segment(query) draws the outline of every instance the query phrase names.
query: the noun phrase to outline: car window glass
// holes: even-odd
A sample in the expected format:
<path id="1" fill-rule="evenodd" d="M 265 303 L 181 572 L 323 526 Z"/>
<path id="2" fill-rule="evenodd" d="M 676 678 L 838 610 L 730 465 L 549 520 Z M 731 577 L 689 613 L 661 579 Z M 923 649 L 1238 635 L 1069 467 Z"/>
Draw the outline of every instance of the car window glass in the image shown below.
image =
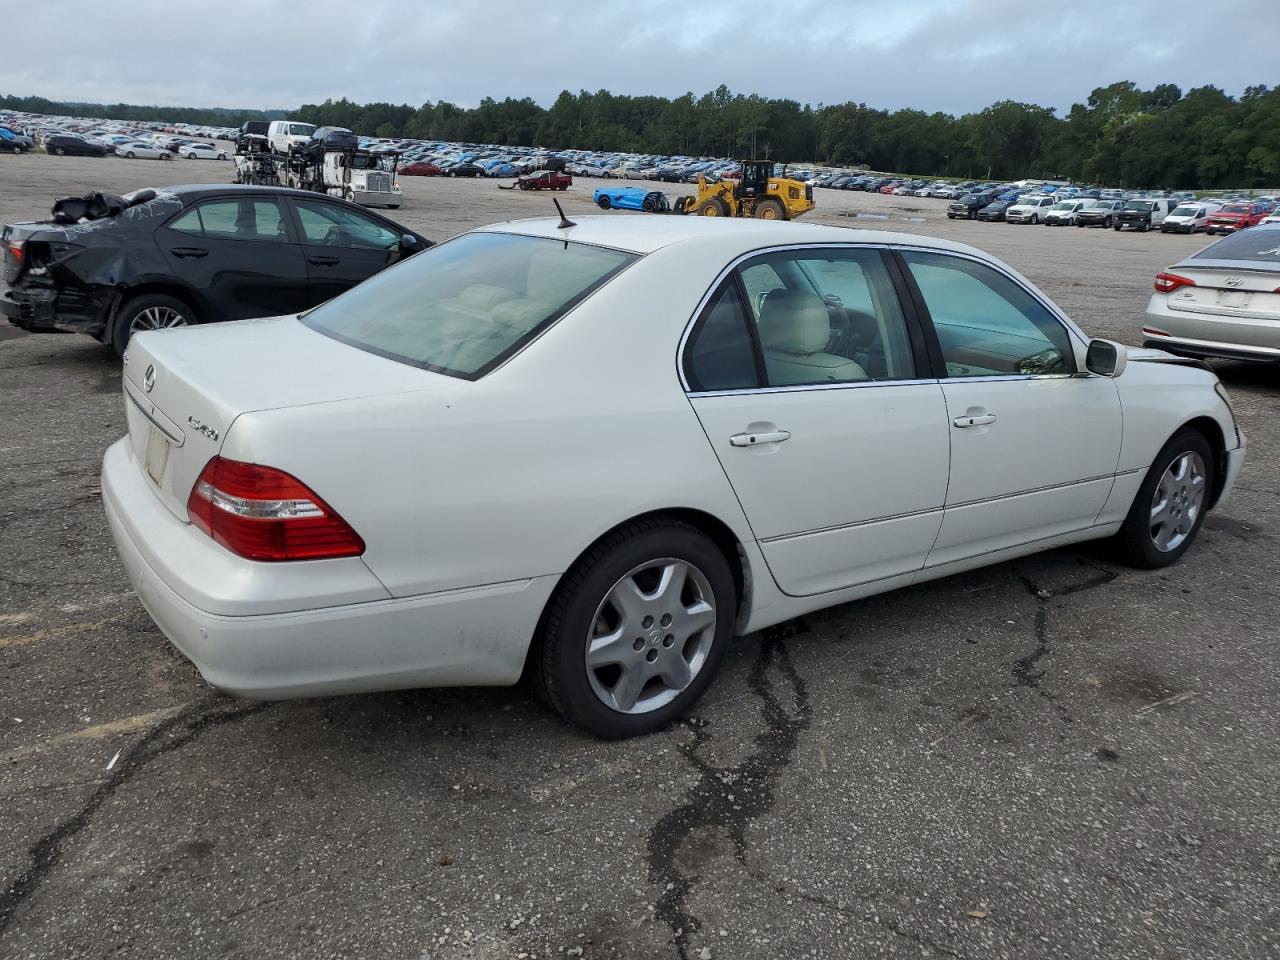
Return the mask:
<path id="1" fill-rule="evenodd" d="M 212 239 L 224 239 L 281 242 L 287 242 L 288 238 L 279 204 L 273 200 L 240 198 L 210 201 L 199 205 L 196 209 L 199 215 L 204 237 Z"/>
<path id="2" fill-rule="evenodd" d="M 203 235 L 203 230 L 198 209 L 194 208 L 182 214 L 168 224 L 168 228 L 176 231 L 198 235 Z"/>
<path id="3" fill-rule="evenodd" d="M 385 250 L 396 248 L 400 241 L 400 235 L 369 217 L 333 204 L 294 199 L 295 205 L 307 243 L 321 245 L 364 249 Z"/>
<path id="4" fill-rule="evenodd" d="M 755 388 L 760 386 L 754 352 L 749 335 L 746 316 L 736 283 L 731 276 L 721 287 L 708 303 L 690 337 L 684 353 L 684 367 L 687 380 L 692 391 L 705 391 Z"/>
<path id="5" fill-rule="evenodd" d="M 740 270 L 748 289 L 769 287 L 749 299 L 748 310 L 762 349 L 768 386 L 784 386 L 915 378 L 915 367 L 905 323 L 892 282 L 878 249 L 833 248 L 771 253 L 755 258 Z"/>
<path id="6" fill-rule="evenodd" d="M 949 377 L 1073 373 L 1076 369 L 1068 333 L 1062 323 L 1022 287 L 991 267 L 964 258 L 924 252 L 904 251 L 903 257 L 920 290 L 938 337 Z"/>

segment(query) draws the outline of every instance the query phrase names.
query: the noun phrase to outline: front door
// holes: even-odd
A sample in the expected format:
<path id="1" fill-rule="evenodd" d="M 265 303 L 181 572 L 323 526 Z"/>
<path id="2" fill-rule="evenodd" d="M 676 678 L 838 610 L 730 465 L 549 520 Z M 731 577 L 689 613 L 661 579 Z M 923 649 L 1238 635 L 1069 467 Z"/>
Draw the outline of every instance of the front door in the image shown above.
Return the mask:
<path id="1" fill-rule="evenodd" d="M 682 362 L 690 399 L 741 504 L 776 582 L 786 594 L 810 595 L 914 573 L 922 565 L 941 523 L 948 471 L 948 432 L 945 406 L 939 382 L 916 372 L 922 345 L 909 329 L 880 249 L 853 246 L 797 249 L 760 254 L 733 272 L 713 296 L 690 335 Z"/>
<path id="2" fill-rule="evenodd" d="M 302 199 L 295 197 L 292 201 L 299 222 L 310 285 L 307 308 L 325 302 L 401 259 L 400 234 L 379 220 L 343 205 L 319 199 Z"/>
<path id="3" fill-rule="evenodd" d="M 926 308 L 946 372 L 942 383 L 951 438 L 951 460 L 946 515 L 927 565 L 934 566 L 1087 528 L 1102 510 L 1113 483 L 1120 450 L 1122 414 L 1115 383 L 1078 371 L 1071 330 L 1025 288 L 1002 272 L 968 257 L 904 249 L 900 254 Z"/>
<path id="4" fill-rule="evenodd" d="M 307 274 L 301 247 L 290 237 L 279 201 L 269 196 L 209 199 L 182 213 L 156 232 L 156 240 L 172 272 L 205 300 L 207 315 L 200 318 L 207 322 L 252 318 L 297 313 L 306 307 Z"/>

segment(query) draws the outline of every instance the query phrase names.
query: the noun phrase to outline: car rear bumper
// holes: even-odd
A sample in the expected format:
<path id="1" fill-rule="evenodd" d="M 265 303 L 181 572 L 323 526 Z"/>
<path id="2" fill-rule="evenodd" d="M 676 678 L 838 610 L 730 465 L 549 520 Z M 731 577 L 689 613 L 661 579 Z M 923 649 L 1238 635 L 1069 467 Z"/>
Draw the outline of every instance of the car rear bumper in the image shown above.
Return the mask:
<path id="1" fill-rule="evenodd" d="M 1273 362 L 1280 361 L 1280 347 L 1242 344 L 1196 339 L 1178 335 L 1161 335 L 1144 329 L 1144 337 L 1143 346 L 1165 350 L 1171 353 L 1200 358 L 1215 358 Z"/>
<path id="2" fill-rule="evenodd" d="M 31 332 L 62 333 L 83 333 L 99 337 L 105 327 L 107 308 L 102 299 L 91 294 L 67 290 L 60 292 L 53 288 L 38 287 L 17 292 L 11 289 L 0 293 L 0 314 L 11 323 Z"/>
<path id="3" fill-rule="evenodd" d="M 519 680 L 530 641 L 557 577 L 546 576 L 398 599 L 381 599 L 261 615 L 229 616 L 210 613 L 196 606 L 175 588 L 192 562 L 190 551 L 155 548 L 174 541 L 163 525 L 190 527 L 166 512 L 147 487 L 127 439 L 110 447 L 104 459 L 102 489 L 104 506 L 117 551 L 136 593 L 163 634 L 192 662 L 209 683 L 232 694 L 261 700 L 432 686 L 509 685 Z M 272 566 L 241 561 L 249 567 Z"/>

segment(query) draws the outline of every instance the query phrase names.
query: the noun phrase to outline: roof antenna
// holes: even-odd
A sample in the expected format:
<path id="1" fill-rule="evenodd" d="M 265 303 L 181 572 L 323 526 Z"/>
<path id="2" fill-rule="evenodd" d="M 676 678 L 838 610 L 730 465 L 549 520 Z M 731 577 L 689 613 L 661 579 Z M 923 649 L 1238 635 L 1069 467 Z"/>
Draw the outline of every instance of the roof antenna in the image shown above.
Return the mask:
<path id="1" fill-rule="evenodd" d="M 553 202 L 560 216 L 560 222 L 557 226 L 557 229 L 565 229 L 578 225 L 574 222 L 569 220 L 565 215 L 557 199 L 553 197 Z"/>

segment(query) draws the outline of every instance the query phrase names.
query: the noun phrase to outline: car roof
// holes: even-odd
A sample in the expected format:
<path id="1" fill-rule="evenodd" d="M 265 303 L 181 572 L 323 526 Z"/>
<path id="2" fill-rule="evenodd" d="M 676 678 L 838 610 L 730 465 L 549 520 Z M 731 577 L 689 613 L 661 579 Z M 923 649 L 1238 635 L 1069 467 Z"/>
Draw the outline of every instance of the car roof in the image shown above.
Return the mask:
<path id="1" fill-rule="evenodd" d="M 202 195 L 255 194 L 276 196 L 285 195 L 317 199 L 326 196 L 315 192 L 277 186 L 267 186 L 225 183 L 188 184 L 154 188 L 160 193 L 170 193 L 189 200 L 199 199 Z"/>
<path id="2" fill-rule="evenodd" d="M 775 222 L 693 216 L 668 216 L 587 215 L 575 217 L 573 227 L 561 229 L 556 218 L 507 221 L 479 228 L 488 232 L 500 232 L 573 241 L 644 254 L 678 243 L 740 248 L 742 253 L 766 247 L 794 244 L 859 243 L 892 244 L 944 249 L 990 257 L 973 247 L 939 238 L 903 233 L 791 222 Z"/>

